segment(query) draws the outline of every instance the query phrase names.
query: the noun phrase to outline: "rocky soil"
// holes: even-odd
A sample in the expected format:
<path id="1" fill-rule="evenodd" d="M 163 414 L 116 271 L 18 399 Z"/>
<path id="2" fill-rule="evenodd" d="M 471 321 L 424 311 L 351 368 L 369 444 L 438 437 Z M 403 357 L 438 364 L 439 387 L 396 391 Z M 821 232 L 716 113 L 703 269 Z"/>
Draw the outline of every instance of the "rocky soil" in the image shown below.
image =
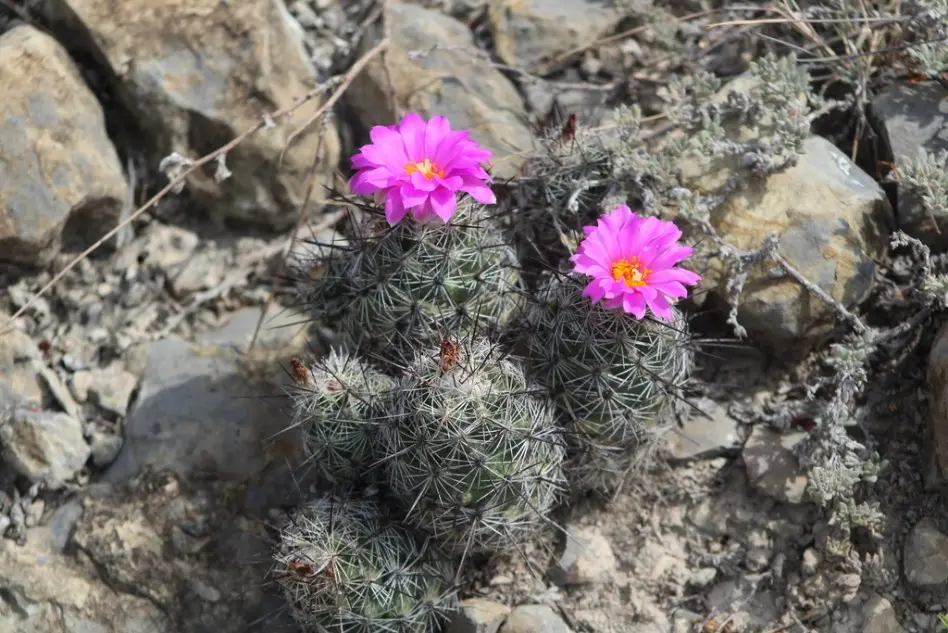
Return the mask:
<path id="1" fill-rule="evenodd" d="M 273 530 L 312 485 L 286 414 L 284 365 L 319 344 L 318 329 L 294 305 L 283 262 L 312 246 L 290 240 L 311 171 L 318 186 L 299 235 L 326 238 L 337 214 L 322 205 L 323 185 L 341 185 L 349 155 L 371 125 L 388 123 L 405 110 L 446 115 L 497 154 L 496 177 L 515 177 L 543 126 L 573 112 L 582 125 L 598 125 L 615 102 L 635 102 L 651 113 L 670 77 L 706 68 L 731 78 L 743 72 L 755 52 L 746 29 L 715 39 L 704 27 L 719 17 L 683 18 L 704 9 L 646 0 L 611 4 L 591 0 L 392 2 L 384 11 L 393 45 L 356 78 L 326 123 L 290 136 L 320 105 L 325 93 L 298 108 L 289 122 L 262 131 L 200 170 L 37 298 L 36 294 L 85 247 L 104 235 L 168 182 L 167 177 L 348 68 L 383 36 L 378 5 L 370 1 L 54 0 L 0 5 L 0 322 L 28 304 L 0 342 L 0 630 L 15 633 L 296 632 L 268 576 Z M 767 284 L 768 270 L 751 272 L 738 315 L 751 337 L 739 342 L 722 323 L 723 280 L 711 267 L 697 298 L 708 326 L 692 395 L 693 410 L 666 438 L 661 450 L 613 500 L 589 500 L 558 517 L 565 530 L 480 573 L 449 633 L 934 633 L 948 607 L 948 518 L 942 493 L 948 469 L 948 333 L 933 316 L 883 379 L 870 387 L 860 426 L 890 464 L 870 492 L 885 514 L 883 533 L 841 558 L 826 557 L 827 515 L 807 494 L 808 478 L 791 449 L 808 435 L 805 415 L 789 424 L 778 413 L 801 401 L 814 368 L 781 350 L 820 350 L 834 334 L 832 309 L 792 281 Z M 948 218 L 930 217 L 833 138 L 812 136 L 798 164 L 721 208 L 715 227 L 739 248 L 757 248 L 770 231 L 779 231 L 784 255 L 834 300 L 852 310 L 898 305 L 898 280 L 913 274 L 888 256 L 888 234 L 896 225 L 942 251 Z M 948 89 L 938 82 L 895 81 L 875 94 L 866 110 L 887 162 L 948 147 Z M 716 177 L 705 165 L 682 166 L 689 183 L 699 187 Z"/>

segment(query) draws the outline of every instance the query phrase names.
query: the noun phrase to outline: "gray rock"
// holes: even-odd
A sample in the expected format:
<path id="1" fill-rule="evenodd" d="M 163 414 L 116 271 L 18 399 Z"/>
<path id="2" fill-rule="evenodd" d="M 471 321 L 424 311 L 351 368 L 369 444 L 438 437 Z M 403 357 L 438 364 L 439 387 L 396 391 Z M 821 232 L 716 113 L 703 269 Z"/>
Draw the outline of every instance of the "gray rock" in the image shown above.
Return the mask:
<path id="1" fill-rule="evenodd" d="M 72 380 L 74 393 L 83 401 L 89 401 L 105 410 L 121 417 L 126 414 L 131 397 L 137 385 L 138 379 L 135 375 L 125 370 L 120 363 L 114 363 L 105 368 L 81 371 L 74 374 Z"/>
<path id="2" fill-rule="evenodd" d="M 808 480 L 792 452 L 792 448 L 807 435 L 803 432 L 797 432 L 781 434 L 758 424 L 754 428 L 746 442 L 742 454 L 750 483 L 760 491 L 778 500 L 795 504 L 801 503 L 804 499 Z"/>
<path id="3" fill-rule="evenodd" d="M 863 628 L 861 629 L 861 633 L 905 633 L 897 618 L 895 611 L 890 601 L 883 597 L 878 595 L 873 595 L 865 604 L 862 609 L 864 620 Z"/>
<path id="4" fill-rule="evenodd" d="M 772 232 L 778 236 L 780 253 L 799 273 L 850 310 L 867 298 L 873 284 L 875 264 L 888 250 L 889 233 L 895 222 L 891 206 L 881 186 L 828 140 L 815 136 L 807 139 L 796 165 L 778 173 L 750 181 L 744 190 L 730 197 L 710 218 L 715 228 L 732 246 L 744 250 L 757 250 Z M 773 276 L 771 265 L 751 267 L 741 297 L 737 319 L 755 339 L 772 347 L 801 353 L 821 340 L 834 327 L 837 317 L 835 310 L 814 296 L 787 275 Z M 687 156 L 680 161 L 684 185 L 700 193 L 714 194 L 739 167 L 737 157 Z M 696 248 L 693 264 L 704 276 L 693 296 L 700 297 L 702 289 L 727 298 L 726 267 L 716 247 L 707 240 Z M 748 125 L 729 131 L 729 138 L 747 141 L 771 134 L 769 121 L 763 116 Z M 728 84 L 713 99 L 722 101 L 730 90 L 751 95 L 757 88 L 753 77 L 744 76 Z"/>
<path id="5" fill-rule="evenodd" d="M 184 264 L 199 245 L 200 239 L 195 233 L 179 227 L 165 225 L 154 222 L 138 236 L 121 249 L 111 261 L 115 270 L 124 271 L 141 267 L 161 269 L 169 280 L 180 272 Z"/>
<path id="6" fill-rule="evenodd" d="M 501 626 L 512 610 L 510 606 L 481 599 L 475 598 L 462 601 L 459 609 L 448 623 L 445 633 L 497 633 Z"/>
<path id="7" fill-rule="evenodd" d="M 262 398 L 254 398 L 252 390 L 243 376 L 238 355 L 231 350 L 217 346 L 197 346 L 175 337 L 149 344 L 146 366 L 137 400 L 125 420 L 125 442 L 116 460 L 105 474 L 106 481 L 118 482 L 136 474 L 146 465 L 161 469 L 167 468 L 185 477 L 201 474 L 239 478 L 249 475 L 262 467 L 264 463 L 262 421 L 280 417 L 279 404 L 269 404 Z"/>
<path id="8" fill-rule="evenodd" d="M 942 533 L 932 521 L 926 518 L 915 525 L 905 541 L 903 555 L 903 563 L 906 580 L 911 584 L 920 587 L 934 587 L 942 585 L 948 580 L 948 536 Z"/>
<path id="9" fill-rule="evenodd" d="M 740 445 L 739 424 L 728 413 L 725 407 L 709 399 L 702 399 L 694 404 L 704 414 L 696 412 L 680 427 L 673 428 L 666 436 L 666 442 L 672 458 L 678 460 L 701 459 L 717 457 L 722 453 L 736 448 Z"/>
<path id="10" fill-rule="evenodd" d="M 944 325 L 938 332 L 929 355 L 927 371 L 927 380 L 931 395 L 928 421 L 933 440 L 929 456 L 929 467 L 926 479 L 929 487 L 938 488 L 948 481 L 948 325 Z"/>
<path id="11" fill-rule="evenodd" d="M 103 468 L 114 462 L 124 443 L 122 436 L 104 432 L 96 431 L 90 435 L 90 443 L 93 463 L 99 468 Z"/>
<path id="12" fill-rule="evenodd" d="M 94 572 L 88 575 L 68 559 L 51 550 L 50 543 L 41 538 L 28 538 L 24 545 L 16 545 L 11 540 L 0 539 L 0 590 L 5 595 L 4 608 L 0 610 L 0 630 L 18 633 L 111 633 L 116 630 L 138 633 L 170 633 L 161 623 L 168 619 L 156 606 L 147 600 L 109 587 Z M 35 527 L 30 534 L 40 536 Z"/>
<path id="13" fill-rule="evenodd" d="M 127 187 L 118 155 L 106 132 L 103 111 L 67 52 L 50 36 L 30 26 L 17 26 L 0 36 L 0 107 L 4 114 L 0 123 L 0 259 L 28 266 L 46 266 L 58 252 L 65 225 L 69 221 L 73 232 L 88 241 L 99 237 L 113 227 L 127 197 Z"/>
<path id="14" fill-rule="evenodd" d="M 547 605 L 523 605 L 515 608 L 500 629 L 500 633 L 573 633 L 564 621 Z"/>
<path id="15" fill-rule="evenodd" d="M 304 347 L 306 338 L 300 335 L 302 326 L 273 327 L 274 321 L 264 323 L 258 345 L 250 357 L 245 355 L 259 312 L 259 307 L 239 311 L 224 327 L 202 337 L 195 345 L 174 337 L 147 345 L 145 362 L 137 399 L 125 421 L 125 442 L 118 456 L 105 475 L 107 481 L 116 483 L 139 472 L 144 465 L 169 469 L 183 477 L 202 475 L 240 479 L 258 472 L 266 463 L 269 438 L 279 435 L 287 444 L 287 450 L 293 450 L 292 433 L 283 433 L 290 424 L 285 400 L 280 399 L 279 381 L 285 377 L 280 364 Z M 255 372 L 256 363 L 262 364 L 268 375 L 259 377 Z"/>
<path id="16" fill-rule="evenodd" d="M 601 38 L 613 30 L 622 16 L 619 10 L 612 4 L 593 0 L 491 0 L 488 4 L 488 15 L 491 23 L 495 52 L 505 64 L 529 70 L 541 76 L 546 75 L 563 64 L 552 64 L 553 59 L 563 53 Z"/>
<path id="17" fill-rule="evenodd" d="M 941 83 L 933 81 L 919 84 L 897 83 L 890 86 L 873 100 L 869 110 L 870 116 L 884 143 L 891 149 L 892 157 L 897 168 L 903 160 L 916 158 L 919 149 L 923 148 L 931 154 L 948 149 L 948 94 Z M 935 225 L 919 200 L 904 190 L 899 190 L 897 197 L 897 212 L 899 228 L 939 250 L 948 249 L 948 213 L 935 213 Z"/>
<path id="18" fill-rule="evenodd" d="M 10 397 L 21 403 L 31 405 L 40 405 L 43 401 L 43 381 L 39 374 L 42 366 L 40 352 L 30 337 L 20 330 L 10 330 L 0 336 L 0 385 L 9 393 Z M 6 322 L 6 316 L 0 313 L 0 322 Z"/>
<path id="19" fill-rule="evenodd" d="M 0 419 L 0 451 L 4 462 L 17 472 L 33 482 L 41 482 L 51 489 L 59 489 L 83 467 L 90 456 L 91 450 L 84 440 L 81 423 L 75 418 L 63 413 L 18 408 L 13 411 L 12 416 L 5 424 Z"/>
<path id="20" fill-rule="evenodd" d="M 453 129 L 471 129 L 471 136 L 495 154 L 493 176 L 502 179 L 514 175 L 523 161 L 523 153 L 534 147 L 534 139 L 527 122 L 523 103 L 514 85 L 498 70 L 494 69 L 475 47 L 470 30 L 461 22 L 436 11 L 403 2 L 393 2 L 390 7 L 392 43 L 386 54 L 386 65 L 377 57 L 354 81 L 347 96 L 354 110 L 365 126 L 390 125 L 396 118 L 389 95 L 394 91 L 395 101 L 401 111 L 414 111 L 425 117 L 444 115 L 451 121 Z M 364 48 L 373 45 L 373 36 L 364 39 Z"/>
<path id="21" fill-rule="evenodd" d="M 566 527 L 565 549 L 549 573 L 551 580 L 561 586 L 604 582 L 617 567 L 617 561 L 608 539 L 597 529 L 590 527 Z"/>
<path id="22" fill-rule="evenodd" d="M 282 2 L 267 0 L 245 0 L 227 5 L 226 11 L 203 0 L 184 0 L 170 4 L 141 0 L 53 0 L 43 3 L 43 12 L 54 32 L 106 63 L 122 92 L 128 95 L 132 114 L 153 144 L 151 163 L 155 165 L 173 152 L 189 157 L 203 156 L 261 121 L 265 115 L 290 106 L 315 85 L 315 69 L 308 63 L 303 45 Z M 289 145 L 288 136 L 317 111 L 324 97 L 318 97 L 297 108 L 290 123 L 251 136 L 227 154 L 227 166 L 233 175 L 219 184 L 214 179 L 214 166 L 196 172 L 187 180 L 190 189 L 216 217 L 281 229 L 295 223 L 313 157 L 321 153 L 316 188 L 328 183 L 339 160 L 339 137 L 333 123 L 311 125 Z"/>

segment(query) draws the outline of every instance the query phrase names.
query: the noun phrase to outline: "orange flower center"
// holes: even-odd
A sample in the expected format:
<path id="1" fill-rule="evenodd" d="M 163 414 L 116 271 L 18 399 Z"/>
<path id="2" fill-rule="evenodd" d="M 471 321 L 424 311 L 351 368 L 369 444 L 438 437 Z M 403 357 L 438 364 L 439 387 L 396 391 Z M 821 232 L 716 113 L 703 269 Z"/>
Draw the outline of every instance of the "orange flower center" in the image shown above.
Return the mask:
<path id="1" fill-rule="evenodd" d="M 445 176 L 444 171 L 434 164 L 431 160 L 426 158 L 422 161 L 413 163 L 408 163 L 404 169 L 406 173 L 410 175 L 416 172 L 420 172 L 426 179 L 430 180 L 434 177 L 438 177 L 442 178 Z"/>
<path id="2" fill-rule="evenodd" d="M 628 258 L 623 258 L 613 263 L 611 267 L 612 276 L 615 281 L 623 281 L 627 286 L 635 288 L 645 286 L 647 282 L 646 280 L 650 270 L 641 265 L 637 257 L 632 256 Z"/>

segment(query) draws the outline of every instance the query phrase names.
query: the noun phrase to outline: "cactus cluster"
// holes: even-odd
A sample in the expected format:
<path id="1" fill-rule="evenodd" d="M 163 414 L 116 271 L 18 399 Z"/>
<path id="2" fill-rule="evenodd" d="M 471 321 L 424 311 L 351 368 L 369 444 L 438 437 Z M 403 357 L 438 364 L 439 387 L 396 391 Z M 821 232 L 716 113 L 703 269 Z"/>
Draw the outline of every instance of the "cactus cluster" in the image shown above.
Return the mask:
<path id="1" fill-rule="evenodd" d="M 435 353 L 421 349 L 397 391 L 394 423 L 385 426 L 383 446 L 388 457 L 388 482 L 405 507 L 409 508 L 410 522 L 435 535 L 438 540 L 456 553 L 498 551 L 543 527 L 545 517 L 557 502 L 563 479 L 561 468 L 565 454 L 549 402 L 532 392 L 521 366 L 503 357 L 497 346 L 482 338 L 467 344 L 449 342 Z"/>
<path id="2" fill-rule="evenodd" d="M 668 300 L 680 297 L 694 274 L 673 269 L 690 249 L 676 244 L 680 234 L 671 223 L 637 217 L 626 207 L 588 230 L 578 257 L 594 279 L 585 290 L 579 278 L 533 271 L 544 283 L 535 291 L 521 273 L 526 264 L 511 245 L 515 238 L 504 230 L 484 205 L 463 196 L 453 207 L 443 191 L 465 188 L 478 201 L 489 197 L 477 180 L 486 176 L 456 157 L 469 149 L 463 136 L 445 136 L 462 144 L 447 152 L 428 136 L 418 136 L 418 120 L 412 119 L 402 128 L 375 129 L 373 149 L 353 163 L 360 169 L 353 182 L 385 202 L 348 227 L 345 245 L 327 249 L 306 267 L 321 274 L 301 276 L 301 297 L 319 323 L 335 331 L 337 348 L 310 364 L 294 361 L 293 423 L 301 429 L 306 456 L 321 469 L 332 502 L 318 499 L 305 507 L 283 531 L 277 558 L 278 577 L 297 618 L 311 630 L 335 633 L 437 633 L 437 616 L 456 599 L 442 572 L 446 565 L 458 571 L 470 558 L 523 551 L 523 544 L 554 525 L 550 515 L 570 490 L 602 489 L 615 483 L 609 476 L 649 430 L 657 428 L 688 375 L 687 326 Z M 413 158 L 399 171 L 404 156 L 419 154 L 422 144 L 432 156 Z M 425 134 L 444 134 L 443 123 L 432 120 Z M 396 517 L 403 527 L 396 529 L 378 517 Z M 647 308 L 665 323 L 643 318 Z M 463 175 L 448 176 L 451 163 Z"/>
<path id="3" fill-rule="evenodd" d="M 451 224 L 404 221 L 389 228 L 378 216 L 370 215 L 356 227 L 348 246 L 335 249 L 326 264 L 324 274 L 306 287 L 303 298 L 317 321 L 336 327 L 341 335 L 357 348 L 397 360 L 410 361 L 416 343 L 436 343 L 442 333 L 463 331 L 472 327 L 502 327 L 519 313 L 519 275 L 515 254 L 482 206 L 467 200 L 460 204 L 454 220 Z"/>
<path id="4" fill-rule="evenodd" d="M 328 356 L 307 368 L 300 360 L 294 361 L 293 422 L 302 432 L 304 452 L 308 460 L 319 468 L 325 478 L 341 486 L 357 483 L 375 460 L 380 426 L 387 414 L 386 405 L 394 385 L 393 380 L 360 360 L 337 350 L 331 350 Z"/>
<path id="5" fill-rule="evenodd" d="M 283 532 L 275 558 L 274 577 L 286 594 L 292 615 L 305 629 L 329 633 L 430 633 L 437 630 L 456 605 L 456 595 L 453 589 L 453 570 L 448 559 L 438 555 L 438 550 L 397 524 L 378 503 L 365 499 L 323 497 L 310 502 L 297 511 Z"/>

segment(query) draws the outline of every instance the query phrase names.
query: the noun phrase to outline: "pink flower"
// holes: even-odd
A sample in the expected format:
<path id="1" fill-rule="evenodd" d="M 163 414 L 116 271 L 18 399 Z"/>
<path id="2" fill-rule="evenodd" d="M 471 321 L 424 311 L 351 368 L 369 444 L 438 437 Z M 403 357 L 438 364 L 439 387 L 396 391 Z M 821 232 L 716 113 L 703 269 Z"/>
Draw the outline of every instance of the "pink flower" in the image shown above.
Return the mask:
<path id="1" fill-rule="evenodd" d="M 481 164 L 490 160 L 492 154 L 478 145 L 466 131 L 452 131 L 449 121 L 444 116 L 435 116 L 426 122 L 417 114 L 408 112 L 396 126 L 374 126 L 370 132 L 371 144 L 363 146 L 352 158 L 352 167 L 357 170 L 350 182 L 352 192 L 362 195 L 374 193 L 380 202 L 384 197 L 386 220 L 393 226 L 411 210 L 417 220 L 425 220 L 436 216 L 446 223 L 455 214 L 458 192 L 466 192 L 481 204 L 493 204 L 497 199 L 488 184 L 493 181 Z"/>
<path id="2" fill-rule="evenodd" d="M 582 293 L 596 303 L 602 301 L 606 309 L 620 308 L 640 319 L 644 318 L 647 307 L 658 319 L 671 320 L 673 316 L 670 300 L 687 297 L 686 285 L 696 285 L 702 278 L 695 273 L 675 266 L 691 255 L 694 249 L 677 243 L 683 233 L 673 223 L 653 217 L 642 217 L 632 212 L 625 204 L 598 218 L 597 226 L 584 226 L 585 235 L 576 254 L 571 257 L 576 272 L 593 277 Z"/>

